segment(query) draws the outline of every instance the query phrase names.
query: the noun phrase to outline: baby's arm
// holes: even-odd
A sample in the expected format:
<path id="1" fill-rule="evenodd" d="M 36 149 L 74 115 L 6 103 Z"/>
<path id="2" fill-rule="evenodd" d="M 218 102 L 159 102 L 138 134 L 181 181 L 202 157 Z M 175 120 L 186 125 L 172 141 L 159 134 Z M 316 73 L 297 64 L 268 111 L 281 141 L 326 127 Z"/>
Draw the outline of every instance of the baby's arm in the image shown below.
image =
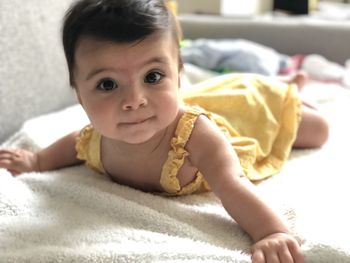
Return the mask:
<path id="1" fill-rule="evenodd" d="M 80 163 L 81 161 L 77 159 L 76 155 L 75 144 L 76 138 L 80 132 L 76 131 L 65 136 L 60 139 L 51 145 L 37 152 L 32 152 L 25 150 L 21 149 L 9 150 L 0 150 L 0 168 L 4 168 L 11 172 L 14 176 L 20 174 L 24 172 L 39 171 L 45 171 L 52 170 Z"/>
<path id="2" fill-rule="evenodd" d="M 228 141 L 216 126 L 209 120 L 202 115 L 197 122 L 187 146 L 190 156 L 191 163 L 199 169 L 207 180 L 212 190 L 221 200 L 224 207 L 236 222 L 251 236 L 255 243 L 252 249 L 252 256 L 253 262 L 304 262 L 302 253 L 298 243 L 295 238 L 291 235 L 287 227 L 279 217 L 273 211 L 256 193 L 252 184 L 243 176 L 243 172 L 236 154 Z"/>

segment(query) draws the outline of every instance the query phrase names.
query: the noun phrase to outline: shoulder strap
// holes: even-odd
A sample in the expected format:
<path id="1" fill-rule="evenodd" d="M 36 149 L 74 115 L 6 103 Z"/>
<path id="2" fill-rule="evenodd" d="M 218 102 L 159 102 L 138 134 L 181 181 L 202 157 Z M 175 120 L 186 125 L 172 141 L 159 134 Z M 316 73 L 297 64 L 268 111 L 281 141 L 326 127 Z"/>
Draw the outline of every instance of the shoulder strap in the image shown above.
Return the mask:
<path id="1" fill-rule="evenodd" d="M 77 139 L 76 147 L 77 154 L 77 158 L 85 161 L 88 166 L 94 170 L 100 173 L 105 173 L 104 169 L 101 162 L 100 153 L 101 135 L 97 132 L 94 129 L 91 125 L 87 125 L 81 132 Z"/>
<path id="2" fill-rule="evenodd" d="M 196 121 L 199 116 L 205 112 L 201 110 L 196 108 L 186 108 L 186 112 L 182 116 L 179 121 L 176 129 L 175 134 L 171 141 L 171 149 L 168 154 L 168 158 L 164 164 L 162 170 L 160 181 L 160 183 L 165 191 L 171 194 L 175 194 L 181 190 L 181 186 L 177 177 L 178 172 L 184 162 L 185 157 L 188 156 L 188 152 L 186 151 L 185 147 L 190 137 Z"/>

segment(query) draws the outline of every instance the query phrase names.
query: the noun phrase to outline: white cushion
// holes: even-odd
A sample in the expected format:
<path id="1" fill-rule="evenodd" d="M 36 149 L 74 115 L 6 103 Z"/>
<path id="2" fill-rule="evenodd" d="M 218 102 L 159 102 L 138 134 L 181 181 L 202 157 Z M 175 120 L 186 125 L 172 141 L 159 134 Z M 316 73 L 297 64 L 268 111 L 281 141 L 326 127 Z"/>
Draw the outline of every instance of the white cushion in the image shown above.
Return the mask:
<path id="1" fill-rule="evenodd" d="M 0 2 L 0 30 L 1 34 L 0 41 L 0 143 L 20 127 L 24 120 L 55 110 L 71 104 L 75 101 L 74 94 L 69 86 L 67 69 L 61 42 L 61 24 L 64 13 L 72 0 L 47 0 L 35 1 L 12 0 Z"/>

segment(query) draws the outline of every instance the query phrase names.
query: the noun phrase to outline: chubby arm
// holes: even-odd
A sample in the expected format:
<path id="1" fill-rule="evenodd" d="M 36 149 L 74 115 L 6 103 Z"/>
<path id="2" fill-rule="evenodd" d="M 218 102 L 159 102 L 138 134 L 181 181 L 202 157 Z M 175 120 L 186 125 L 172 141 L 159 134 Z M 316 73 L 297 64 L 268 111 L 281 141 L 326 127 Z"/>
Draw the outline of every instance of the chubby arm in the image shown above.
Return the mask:
<path id="1" fill-rule="evenodd" d="M 285 262 L 304 262 L 298 243 L 290 233 L 288 228 L 278 216 L 257 194 L 254 190 L 254 186 L 243 176 L 243 172 L 236 154 L 228 141 L 218 128 L 208 119 L 204 116 L 199 116 L 197 122 L 187 146 L 190 156 L 191 163 L 199 169 L 204 176 L 211 187 L 212 191 L 219 197 L 223 205 L 231 216 L 251 237 L 255 243 L 252 249 L 252 256 L 253 262 Z M 275 259 L 281 259 L 277 261 Z"/>
<path id="2" fill-rule="evenodd" d="M 7 150 L 0 150 L 0 168 L 4 168 L 11 172 L 14 176 L 20 174 L 24 172 L 39 171 L 45 171 L 52 170 L 81 163 L 81 161 L 76 158 L 75 141 L 80 131 L 76 131 L 63 137 L 46 148 L 34 153 L 26 150 L 21 149 Z"/>

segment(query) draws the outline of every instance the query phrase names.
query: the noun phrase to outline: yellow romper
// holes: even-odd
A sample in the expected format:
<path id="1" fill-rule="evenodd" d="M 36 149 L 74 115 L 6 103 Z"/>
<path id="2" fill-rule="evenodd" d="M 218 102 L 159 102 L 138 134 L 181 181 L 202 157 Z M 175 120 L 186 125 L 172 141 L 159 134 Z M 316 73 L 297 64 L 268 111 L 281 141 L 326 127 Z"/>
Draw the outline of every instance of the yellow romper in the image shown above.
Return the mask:
<path id="1" fill-rule="evenodd" d="M 267 77 L 249 74 L 229 74 L 209 80 L 182 91 L 181 97 L 186 106 L 186 111 L 179 121 L 174 136 L 171 141 L 171 149 L 168 154 L 168 158 L 164 164 L 160 178 L 160 183 L 166 195 L 182 195 L 211 190 L 200 171 L 195 180 L 182 188 L 177 178 L 177 174 L 185 159 L 189 154 L 186 149 L 186 144 L 191 134 L 198 116 L 205 115 L 216 124 L 227 137 L 238 156 L 246 176 L 252 181 L 261 180 L 279 172 L 289 155 L 296 136 L 300 118 L 300 103 L 295 86 L 279 82 Z M 85 161 L 89 167 L 101 173 L 105 173 L 100 158 L 100 145 L 101 135 L 90 125 L 83 129 L 77 139 L 76 149 L 78 158 Z"/>

